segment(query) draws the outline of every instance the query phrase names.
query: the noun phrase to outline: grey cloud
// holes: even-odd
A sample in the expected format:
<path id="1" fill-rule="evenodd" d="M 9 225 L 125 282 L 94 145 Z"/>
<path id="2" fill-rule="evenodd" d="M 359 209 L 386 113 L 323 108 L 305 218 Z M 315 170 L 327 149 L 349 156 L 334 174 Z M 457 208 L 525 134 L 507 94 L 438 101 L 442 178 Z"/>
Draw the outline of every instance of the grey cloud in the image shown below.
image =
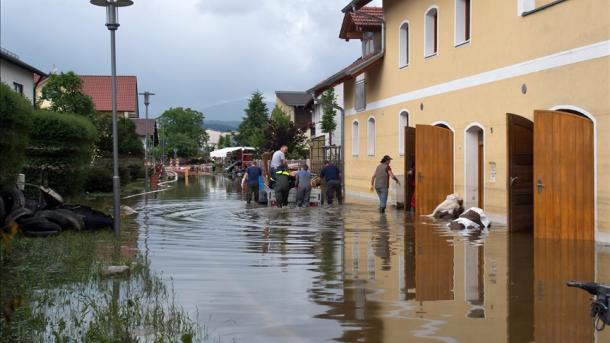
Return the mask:
<path id="1" fill-rule="evenodd" d="M 198 8 L 201 12 L 209 14 L 230 15 L 235 15 L 253 12 L 260 7 L 260 2 L 253 0 L 199 0 Z"/>

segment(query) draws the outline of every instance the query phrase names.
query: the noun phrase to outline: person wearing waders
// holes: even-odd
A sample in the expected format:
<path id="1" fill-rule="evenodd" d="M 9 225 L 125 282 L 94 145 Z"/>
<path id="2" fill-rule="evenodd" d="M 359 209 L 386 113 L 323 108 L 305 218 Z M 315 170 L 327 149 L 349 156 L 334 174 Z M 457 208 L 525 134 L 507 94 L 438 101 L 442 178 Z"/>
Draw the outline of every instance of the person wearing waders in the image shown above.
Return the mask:
<path id="1" fill-rule="evenodd" d="M 323 162 L 325 165 L 322 169 L 320 173 L 320 177 L 324 179 L 326 183 L 327 191 L 327 201 L 328 205 L 332 205 L 333 201 L 333 196 L 336 195 L 339 204 L 342 205 L 341 184 L 341 173 L 339 169 L 334 165 L 327 160 Z"/>
<path id="2" fill-rule="evenodd" d="M 389 180 L 390 176 L 397 184 L 401 184 L 393 173 L 389 165 L 392 159 L 389 155 L 385 155 L 380 162 L 371 178 L 371 192 L 373 188 L 376 190 L 380 202 L 379 209 L 379 213 L 384 213 L 386 207 L 388 195 L 389 184 Z"/>
<path id="3" fill-rule="evenodd" d="M 296 201 L 297 207 L 308 207 L 310 198 L 311 188 L 311 174 L 308 170 L 308 165 L 303 165 L 302 169 L 296 173 L 296 184 L 297 190 Z"/>
<path id="4" fill-rule="evenodd" d="M 290 175 L 285 165 L 280 165 L 275 172 L 274 176 L 275 182 L 274 189 L 277 206 L 279 208 L 288 205 L 288 197 L 290 188 L 289 183 L 289 179 Z"/>
<path id="5" fill-rule="evenodd" d="M 262 174 L 262 169 L 253 162 L 246 170 L 242 182 L 242 189 L 247 183 L 247 194 L 246 198 L 247 204 L 250 204 L 252 198 L 256 202 L 258 202 L 259 188 L 259 178 Z"/>
<path id="6" fill-rule="evenodd" d="M 284 165 L 287 163 L 285 155 L 287 153 L 288 149 L 287 145 L 282 145 L 281 148 L 273 153 L 270 163 L 270 169 L 269 171 L 273 178 L 275 175 L 276 170 L 282 165 Z M 275 187 L 274 186 L 274 180 L 272 180 L 269 186 L 271 188 Z"/>

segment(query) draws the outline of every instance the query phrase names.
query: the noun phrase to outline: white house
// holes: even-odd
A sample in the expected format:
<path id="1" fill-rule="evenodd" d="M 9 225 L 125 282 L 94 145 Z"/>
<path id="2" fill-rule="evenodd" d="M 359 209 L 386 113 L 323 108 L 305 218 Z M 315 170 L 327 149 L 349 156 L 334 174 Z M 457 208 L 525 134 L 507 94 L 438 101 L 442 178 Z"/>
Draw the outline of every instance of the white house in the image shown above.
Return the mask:
<path id="1" fill-rule="evenodd" d="M 36 84 L 39 80 L 41 80 L 48 75 L 47 74 L 36 68 L 24 62 L 15 54 L 1 47 L 0 52 L 0 81 L 8 85 L 12 89 L 21 94 L 34 104 L 36 100 L 35 92 Z"/>

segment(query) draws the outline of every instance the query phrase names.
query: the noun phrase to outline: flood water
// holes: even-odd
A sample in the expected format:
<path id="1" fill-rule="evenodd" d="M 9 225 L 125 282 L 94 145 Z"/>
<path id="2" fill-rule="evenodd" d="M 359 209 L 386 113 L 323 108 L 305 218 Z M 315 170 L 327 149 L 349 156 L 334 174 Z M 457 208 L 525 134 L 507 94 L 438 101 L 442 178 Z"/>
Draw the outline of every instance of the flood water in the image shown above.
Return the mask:
<path id="1" fill-rule="evenodd" d="M 167 283 L 173 285 L 177 301 L 204 326 L 210 342 L 517 342 L 610 342 L 610 328 L 596 334 L 589 316 L 589 297 L 585 292 L 564 286 L 567 280 L 580 279 L 610 283 L 610 247 L 580 242 L 533 241 L 528 235 L 508 235 L 506 228 L 493 228 L 488 235 L 470 236 L 457 235 L 431 223 L 416 223 L 403 211 L 394 209 L 380 215 L 373 204 L 352 204 L 328 208 L 286 209 L 246 206 L 236 182 L 219 176 L 192 177 L 188 186 L 181 183 L 171 190 L 154 195 L 145 208 L 143 200 L 135 206 L 142 209 L 138 216 L 139 232 L 138 247 L 149 260 L 154 271 L 162 272 Z"/>

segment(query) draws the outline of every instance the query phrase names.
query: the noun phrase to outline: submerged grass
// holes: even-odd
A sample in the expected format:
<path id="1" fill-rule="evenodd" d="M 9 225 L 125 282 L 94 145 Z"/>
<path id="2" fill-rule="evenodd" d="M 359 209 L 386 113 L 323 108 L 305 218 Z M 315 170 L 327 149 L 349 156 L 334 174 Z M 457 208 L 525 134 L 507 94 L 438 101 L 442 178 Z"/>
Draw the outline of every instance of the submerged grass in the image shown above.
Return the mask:
<path id="1" fill-rule="evenodd" d="M 2 304 L 2 315 L 0 319 L 0 342 L 192 342 L 206 340 L 207 336 L 199 326 L 176 304 L 173 289 L 168 289 L 160 277 L 152 273 L 147 263 L 134 251 L 135 235 L 128 232 L 122 237 L 123 245 L 115 246 L 111 232 L 64 232 L 56 237 L 42 238 L 29 238 L 19 237 L 6 244 L 0 244 L 0 300 Z M 130 266 L 130 274 L 119 277 L 104 277 L 101 272 L 102 267 L 111 264 L 126 264 Z"/>

